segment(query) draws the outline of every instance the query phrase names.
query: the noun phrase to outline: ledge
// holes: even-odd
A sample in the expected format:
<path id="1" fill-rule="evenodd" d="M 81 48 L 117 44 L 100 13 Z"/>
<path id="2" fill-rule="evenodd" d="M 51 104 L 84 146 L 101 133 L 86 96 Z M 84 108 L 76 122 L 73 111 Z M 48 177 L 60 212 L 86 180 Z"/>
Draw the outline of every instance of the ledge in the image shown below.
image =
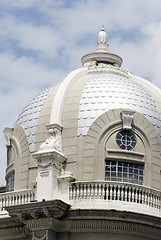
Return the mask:
<path id="1" fill-rule="evenodd" d="M 68 211 L 70 206 L 62 201 L 60 200 L 54 200 L 50 201 L 34 202 L 33 203 L 23 204 L 5 207 L 11 217 L 18 221 L 23 222 L 26 220 L 44 218 L 49 217 L 60 218 L 66 214 L 67 214 Z"/>
<path id="2" fill-rule="evenodd" d="M 66 161 L 66 157 L 60 152 L 59 152 L 56 150 L 51 150 L 47 151 L 43 150 L 45 151 L 39 151 L 31 155 L 35 158 L 35 159 L 40 160 L 43 158 L 49 158 L 53 157 L 57 159 L 62 163 Z"/>

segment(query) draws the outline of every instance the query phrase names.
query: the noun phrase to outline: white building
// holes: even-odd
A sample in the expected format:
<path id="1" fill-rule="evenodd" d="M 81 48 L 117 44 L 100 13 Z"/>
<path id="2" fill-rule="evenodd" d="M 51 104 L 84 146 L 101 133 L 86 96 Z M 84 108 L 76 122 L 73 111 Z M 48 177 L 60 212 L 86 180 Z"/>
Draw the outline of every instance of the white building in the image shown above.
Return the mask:
<path id="1" fill-rule="evenodd" d="M 47 240 L 97 240 L 138 240 L 161 240 L 161 91 L 151 83 L 144 79 L 133 75 L 126 69 L 121 68 L 122 58 L 108 51 L 108 39 L 103 27 L 98 36 L 96 52 L 85 55 L 81 59 L 83 67 L 72 72 L 66 77 L 62 83 L 44 90 L 27 105 L 12 128 L 5 128 L 4 132 L 7 142 L 7 167 L 6 172 L 7 192 L 0 194 L 0 239 Z"/>

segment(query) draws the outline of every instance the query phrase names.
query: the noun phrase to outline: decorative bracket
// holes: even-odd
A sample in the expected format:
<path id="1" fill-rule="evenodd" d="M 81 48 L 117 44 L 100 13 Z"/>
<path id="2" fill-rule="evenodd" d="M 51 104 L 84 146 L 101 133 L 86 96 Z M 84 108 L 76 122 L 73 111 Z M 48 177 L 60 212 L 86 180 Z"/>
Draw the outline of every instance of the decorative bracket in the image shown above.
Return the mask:
<path id="1" fill-rule="evenodd" d="M 122 111 L 121 115 L 122 114 L 123 125 L 123 129 L 127 130 L 131 130 L 132 129 L 133 117 L 135 112 L 131 111 Z"/>

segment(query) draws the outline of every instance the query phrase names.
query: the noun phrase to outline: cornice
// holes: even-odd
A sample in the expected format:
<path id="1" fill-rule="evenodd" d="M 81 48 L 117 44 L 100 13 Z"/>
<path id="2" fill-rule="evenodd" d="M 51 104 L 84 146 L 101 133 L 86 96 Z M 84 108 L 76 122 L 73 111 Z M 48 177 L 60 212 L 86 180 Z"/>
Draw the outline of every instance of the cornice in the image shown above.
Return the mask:
<path id="1" fill-rule="evenodd" d="M 86 220 L 84 219 L 80 219 L 78 220 L 72 220 L 63 222 L 61 223 L 59 231 L 62 232 L 67 232 L 65 231 L 74 232 L 95 232 L 99 233 L 102 232 L 107 233 L 126 234 L 130 236 L 131 235 L 143 237 L 150 240 L 160 240 L 161 230 L 161 229 L 155 228 L 156 227 L 151 227 L 137 223 L 129 222 L 125 222 L 123 219 L 122 221 L 110 220 L 98 219 L 100 220 L 90 219 Z"/>
<path id="2" fill-rule="evenodd" d="M 50 200 L 52 201 L 47 201 L 37 202 L 25 204 L 10 206 L 4 208 L 9 212 L 9 215 L 17 221 L 25 223 L 26 220 L 35 219 L 39 219 L 49 217 L 59 218 L 65 215 L 67 212 L 70 206 L 62 201 L 60 200 Z"/>
<path id="3" fill-rule="evenodd" d="M 134 236 L 143 237 L 148 240 L 160 240 L 161 232 L 161 219 L 159 218 L 141 214 L 128 212 L 124 211 L 106 210 L 69 210 L 69 205 L 59 200 L 53 200 L 55 201 L 50 201 L 27 204 L 16 206 L 6 207 L 12 217 L 6 219 L 8 224 L 3 225 L 2 229 L 0 229 L 0 239 L 8 239 L 9 236 L 17 239 L 21 239 L 22 236 L 31 236 L 35 231 L 44 230 L 51 230 L 55 232 L 68 232 L 73 233 L 86 232 L 109 233 L 122 234 L 126 234 L 130 236 Z"/>

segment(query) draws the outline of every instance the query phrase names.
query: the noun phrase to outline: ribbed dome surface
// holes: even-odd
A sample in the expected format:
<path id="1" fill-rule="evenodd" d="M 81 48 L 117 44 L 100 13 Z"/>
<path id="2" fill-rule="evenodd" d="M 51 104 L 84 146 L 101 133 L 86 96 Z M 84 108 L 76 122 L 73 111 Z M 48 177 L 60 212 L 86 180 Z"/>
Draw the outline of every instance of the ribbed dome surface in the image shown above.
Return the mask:
<path id="1" fill-rule="evenodd" d="M 161 116 L 156 106 L 155 102 L 147 91 L 140 85 L 128 78 L 118 75 L 108 73 L 110 74 L 100 74 L 92 75 L 88 80 L 83 91 L 80 103 L 79 115 L 78 120 L 78 136 L 82 134 L 82 135 L 86 135 L 89 128 L 96 119 L 105 112 L 113 109 L 122 108 L 130 109 L 138 112 L 145 116 L 154 127 L 158 135 L 160 143 L 161 145 Z"/>
<path id="2" fill-rule="evenodd" d="M 24 108 L 22 112 L 19 116 L 17 122 L 18 124 L 22 125 L 26 133 L 28 140 L 29 144 L 30 152 L 33 152 L 34 151 L 35 143 L 35 136 L 38 122 L 39 116 L 42 106 L 50 92 L 52 91 L 55 86 L 55 85 L 52 86 L 44 90 L 30 101 L 26 107 Z"/>

